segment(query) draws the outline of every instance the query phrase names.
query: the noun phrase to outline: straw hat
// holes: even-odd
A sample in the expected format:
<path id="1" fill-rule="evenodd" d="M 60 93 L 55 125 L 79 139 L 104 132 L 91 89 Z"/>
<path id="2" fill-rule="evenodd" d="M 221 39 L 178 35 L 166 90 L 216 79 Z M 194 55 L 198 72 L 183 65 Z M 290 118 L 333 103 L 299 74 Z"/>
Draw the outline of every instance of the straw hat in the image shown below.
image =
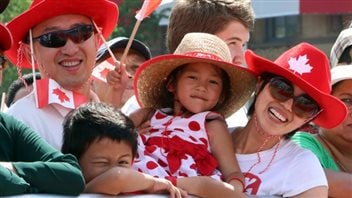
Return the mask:
<path id="1" fill-rule="evenodd" d="M 332 85 L 333 85 L 339 82 L 344 80 L 348 80 L 352 79 L 352 65 L 339 65 L 339 66 L 332 68 L 331 71 Z"/>
<path id="2" fill-rule="evenodd" d="M 323 111 L 313 120 L 316 124 L 325 128 L 333 128 L 343 121 L 347 115 L 347 108 L 340 100 L 330 94 L 331 92 L 331 81 L 329 61 L 326 55 L 322 51 L 307 43 L 300 43 L 285 52 L 273 62 L 257 55 L 249 50 L 246 52 L 245 57 L 249 68 L 258 73 L 258 75 L 267 72 L 281 76 L 289 80 L 293 83 L 298 86 L 317 102 Z"/>
<path id="3" fill-rule="evenodd" d="M 108 0 L 33 0 L 33 1 L 29 8 L 21 14 L 16 17 L 7 24 L 7 26 L 10 30 L 12 32 L 14 43 L 10 50 L 6 52 L 8 58 L 15 66 L 17 63 L 18 50 L 21 42 L 25 39 L 30 29 L 36 25 L 46 20 L 56 16 L 71 14 L 78 14 L 87 16 L 92 18 L 97 25 L 97 26 L 102 28 L 102 33 L 106 39 L 112 32 L 117 24 L 118 16 L 118 8 L 116 4 Z M 23 68 L 31 68 L 31 64 L 25 58 L 20 66 Z"/>
<path id="4" fill-rule="evenodd" d="M 198 63 L 200 62 L 207 63 L 218 66 L 228 74 L 230 81 L 230 88 L 228 98 L 225 98 L 223 105 L 216 110 L 227 118 L 229 116 L 243 106 L 249 98 L 254 90 L 256 82 L 256 76 L 250 71 L 244 67 L 235 65 L 231 63 L 232 59 L 227 45 L 219 38 L 214 35 L 203 33 L 187 33 L 173 54 L 158 56 L 143 63 L 138 69 L 136 73 L 134 82 L 135 94 L 140 105 L 144 107 L 148 107 L 157 109 L 159 108 L 170 107 L 170 101 L 173 101 L 166 89 L 166 82 L 167 78 L 172 71 L 178 67 L 190 63 Z"/>
<path id="5" fill-rule="evenodd" d="M 11 47 L 12 43 L 12 37 L 10 32 L 9 31 L 4 25 L 0 24 L 0 51 L 2 51 L 3 52 L 7 50 Z"/>
<path id="6" fill-rule="evenodd" d="M 152 56 L 149 48 L 142 42 L 136 39 L 133 39 L 132 41 L 131 48 L 139 53 L 147 60 L 149 60 L 151 57 Z M 127 37 L 117 37 L 107 42 L 107 44 L 113 53 L 118 49 L 122 49 L 126 48 L 127 44 L 129 40 Z M 103 44 L 99 49 L 97 53 L 97 57 L 96 60 L 97 62 L 101 62 L 110 57 L 110 55 L 107 49 L 105 44 Z"/>

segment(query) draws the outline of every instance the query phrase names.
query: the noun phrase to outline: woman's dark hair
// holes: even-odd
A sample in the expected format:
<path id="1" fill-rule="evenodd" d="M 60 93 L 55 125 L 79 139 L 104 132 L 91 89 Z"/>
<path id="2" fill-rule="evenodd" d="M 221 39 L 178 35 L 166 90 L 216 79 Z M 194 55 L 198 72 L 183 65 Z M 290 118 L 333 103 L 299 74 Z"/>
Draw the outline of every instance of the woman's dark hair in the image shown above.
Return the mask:
<path id="1" fill-rule="evenodd" d="M 255 96 L 252 103 L 251 103 L 247 113 L 247 116 L 251 117 L 254 113 L 255 109 L 255 105 L 257 97 L 259 94 L 270 81 L 272 78 L 278 76 L 278 75 L 271 73 L 265 72 L 267 73 L 263 73 L 260 77 L 261 86 L 259 88 L 256 92 Z M 285 137 L 283 138 L 288 139 L 296 133 L 299 129 L 300 128 L 298 128 L 283 136 Z"/>

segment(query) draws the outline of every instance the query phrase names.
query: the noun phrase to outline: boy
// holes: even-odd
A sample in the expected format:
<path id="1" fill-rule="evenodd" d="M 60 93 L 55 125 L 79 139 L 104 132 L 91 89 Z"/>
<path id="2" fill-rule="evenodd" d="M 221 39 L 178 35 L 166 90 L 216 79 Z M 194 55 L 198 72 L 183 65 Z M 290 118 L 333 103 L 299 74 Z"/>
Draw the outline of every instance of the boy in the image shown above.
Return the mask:
<path id="1" fill-rule="evenodd" d="M 155 178 L 149 175 L 141 173 L 131 168 L 137 147 L 137 134 L 134 126 L 131 120 L 119 111 L 118 109 L 103 103 L 96 103 L 92 102 L 81 106 L 77 109 L 70 112 L 66 117 L 63 124 L 64 132 L 62 151 L 64 153 L 70 153 L 76 156 L 79 161 L 86 183 L 86 187 L 85 192 L 92 193 L 100 193 L 112 195 L 116 195 L 122 193 L 129 193 L 139 191 L 143 191 L 151 193 L 163 192 L 168 191 L 172 197 L 179 197 L 186 194 L 174 186 L 170 181 L 163 179 Z"/>

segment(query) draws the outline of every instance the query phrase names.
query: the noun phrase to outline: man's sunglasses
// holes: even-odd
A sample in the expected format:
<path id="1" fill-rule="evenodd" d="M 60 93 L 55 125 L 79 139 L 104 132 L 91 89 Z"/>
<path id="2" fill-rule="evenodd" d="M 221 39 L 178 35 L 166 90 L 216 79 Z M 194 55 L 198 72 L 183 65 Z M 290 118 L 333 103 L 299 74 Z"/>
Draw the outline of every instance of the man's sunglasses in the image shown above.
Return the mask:
<path id="1" fill-rule="evenodd" d="M 92 25 L 81 24 L 71 29 L 66 30 L 62 30 L 50 32 L 37 37 L 33 38 L 33 41 L 39 41 L 40 44 L 45 47 L 52 48 L 57 48 L 65 46 L 66 43 L 68 39 L 72 40 L 74 43 L 78 44 L 83 42 L 89 39 L 92 35 L 94 31 L 94 26 Z"/>
<path id="2" fill-rule="evenodd" d="M 310 97 L 307 94 L 303 94 L 298 96 L 294 96 L 294 89 L 291 83 L 285 79 L 280 77 L 273 77 L 269 82 L 269 89 L 271 94 L 273 98 L 281 102 L 284 102 L 292 98 L 293 98 L 292 110 L 298 117 L 305 118 L 310 118 L 317 115 L 320 112 L 320 108 L 318 104 Z"/>

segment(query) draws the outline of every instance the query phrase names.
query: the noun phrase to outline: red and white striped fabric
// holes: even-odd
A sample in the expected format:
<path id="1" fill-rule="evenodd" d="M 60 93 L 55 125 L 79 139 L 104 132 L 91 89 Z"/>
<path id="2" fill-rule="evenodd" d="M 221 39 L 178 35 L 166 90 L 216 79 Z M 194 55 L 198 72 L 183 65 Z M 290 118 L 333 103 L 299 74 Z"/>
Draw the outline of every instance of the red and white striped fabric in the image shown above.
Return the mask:
<path id="1" fill-rule="evenodd" d="M 48 105 L 49 104 L 59 104 L 67 108 L 74 109 L 88 101 L 88 98 L 85 96 L 69 90 L 67 90 L 63 88 L 55 81 L 51 79 L 45 78 L 46 79 L 37 80 L 36 82 L 37 90 L 36 90 L 38 102 L 37 106 L 38 108 L 42 108 Z"/>

